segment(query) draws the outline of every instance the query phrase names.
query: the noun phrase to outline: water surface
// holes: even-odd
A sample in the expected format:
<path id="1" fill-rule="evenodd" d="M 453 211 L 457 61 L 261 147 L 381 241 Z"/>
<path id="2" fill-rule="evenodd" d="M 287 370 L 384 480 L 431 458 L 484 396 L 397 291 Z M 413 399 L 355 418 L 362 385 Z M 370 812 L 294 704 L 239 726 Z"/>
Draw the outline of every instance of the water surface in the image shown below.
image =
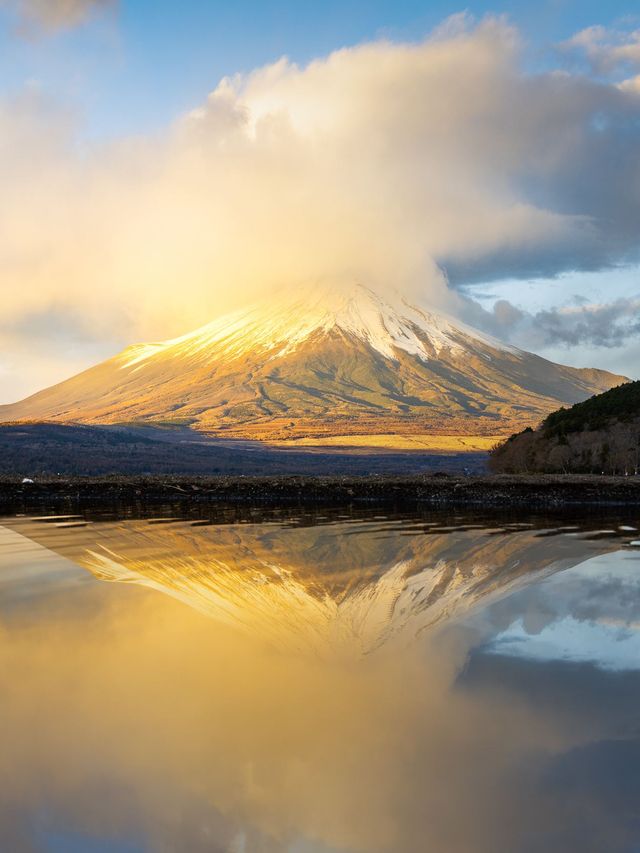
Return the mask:
<path id="1" fill-rule="evenodd" d="M 21 514 L 0 518 L 0 850 L 15 851 L 245 851 L 303 853 L 393 852 L 490 853 L 640 851 L 640 517 L 545 518 L 342 510 L 309 512 L 222 507 L 190 512 L 166 507 L 150 512 L 131 511 Z"/>

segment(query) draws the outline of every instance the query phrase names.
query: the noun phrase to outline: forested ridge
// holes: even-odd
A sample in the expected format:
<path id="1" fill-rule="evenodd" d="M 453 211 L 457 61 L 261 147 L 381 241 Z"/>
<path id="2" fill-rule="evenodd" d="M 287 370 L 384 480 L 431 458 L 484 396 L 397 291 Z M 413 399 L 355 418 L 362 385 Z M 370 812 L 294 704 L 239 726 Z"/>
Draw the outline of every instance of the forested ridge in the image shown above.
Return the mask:
<path id="1" fill-rule="evenodd" d="M 634 381 L 616 387 L 569 408 L 561 408 L 547 416 L 536 430 L 529 428 L 510 437 L 491 451 L 490 467 L 493 471 L 514 473 L 533 472 L 553 473 L 557 472 L 638 475 L 640 468 L 640 381 Z"/>

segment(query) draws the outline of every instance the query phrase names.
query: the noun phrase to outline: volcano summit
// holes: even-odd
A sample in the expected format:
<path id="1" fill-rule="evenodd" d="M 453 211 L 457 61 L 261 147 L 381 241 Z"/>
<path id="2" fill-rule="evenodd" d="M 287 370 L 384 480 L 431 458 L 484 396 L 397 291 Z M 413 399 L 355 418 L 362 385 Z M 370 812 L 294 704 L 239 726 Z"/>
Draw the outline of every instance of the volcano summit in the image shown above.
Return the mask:
<path id="1" fill-rule="evenodd" d="M 502 343 L 443 314 L 412 305 L 398 295 L 382 297 L 360 283 L 347 288 L 330 286 L 281 296 L 222 317 L 192 333 L 164 342 L 130 346 L 118 355 L 78 375 L 15 404 L 0 407 L 0 419 L 93 423 L 178 424 L 226 436 L 267 439 L 354 434 L 417 433 L 482 435 L 504 433 L 532 425 L 562 404 L 572 404 L 627 380 L 602 370 L 568 368 Z"/>

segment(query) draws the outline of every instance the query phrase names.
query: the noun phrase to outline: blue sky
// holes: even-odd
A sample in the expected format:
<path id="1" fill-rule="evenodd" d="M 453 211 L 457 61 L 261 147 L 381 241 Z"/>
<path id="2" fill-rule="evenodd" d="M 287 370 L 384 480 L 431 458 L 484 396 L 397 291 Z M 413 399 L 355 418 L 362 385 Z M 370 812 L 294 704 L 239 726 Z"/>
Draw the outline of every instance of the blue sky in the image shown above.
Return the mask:
<path id="1" fill-rule="evenodd" d="M 254 292 L 245 260 L 254 254 L 254 273 L 274 254 L 280 282 L 293 219 L 298 218 L 298 189 L 303 183 L 306 225 L 298 234 L 301 274 L 314 275 L 311 262 L 328 254 L 339 269 L 318 270 L 318 275 L 362 269 L 362 249 L 409 266 L 427 257 L 450 283 L 462 320 L 557 361 L 640 376 L 640 99 L 640 10 L 632 0 L 517 0 L 459 5 L 411 0 L 326 0 L 322 3 L 182 0 L 0 0 L 0 213 L 13 227 L 0 243 L 0 285 L 6 296 L 0 321 L 0 403 L 9 402 L 82 369 L 136 340 L 168 338 L 208 321 L 214 311 L 235 307 L 228 295 Z M 264 119 L 269 102 L 303 134 L 292 150 L 283 135 L 275 155 L 277 180 L 264 172 L 269 146 L 256 145 L 250 122 Z M 423 70 L 437 52 L 432 35 L 451 16 L 466 13 L 465 36 L 442 36 L 452 58 L 441 79 Z M 349 227 L 372 229 L 350 259 L 326 237 L 327 228 L 347 230 L 326 211 L 349 210 Z M 314 176 L 320 124 L 302 140 L 315 108 L 331 118 L 330 145 L 322 165 L 334 196 Z M 345 97 L 355 99 L 345 114 L 328 55 L 344 47 Z M 359 46 L 373 42 L 384 66 L 402 68 L 401 79 L 385 78 Z M 514 53 L 506 23 L 492 33 L 482 21 L 501 14 L 517 33 L 519 46 Z M 184 172 L 195 143 L 205 157 L 200 175 Z M 245 111 L 251 116 L 242 146 L 231 127 Z M 496 46 L 495 68 L 485 75 L 491 58 L 472 69 L 493 38 Z M 247 192 L 245 173 L 257 168 L 254 196 Z M 561 46 L 580 32 L 597 26 L 569 50 Z M 428 123 L 431 105 L 444 116 L 444 124 Z M 271 77 L 254 79 L 251 72 L 270 66 Z M 301 68 L 273 64 L 284 56 Z M 308 171 L 296 176 L 295 165 L 308 161 Z M 395 95 L 385 102 L 387 87 L 400 86 Z M 349 161 L 361 144 L 367 156 Z M 247 221 L 251 236 L 232 226 Z M 423 291 L 431 298 L 437 288 L 426 282 Z M 397 267 L 390 263 L 384 274 L 392 280 Z M 381 144 L 366 152 L 373 133 Z M 219 81 L 242 75 L 226 89 Z"/>
<path id="2" fill-rule="evenodd" d="M 92 137 L 110 137 L 162 127 L 177 115 L 199 103 L 223 76 L 249 71 L 285 55 L 293 61 L 302 64 L 337 49 L 373 39 L 420 40 L 447 17 L 465 10 L 478 17 L 488 14 L 505 14 L 527 38 L 530 62 L 535 66 L 547 64 L 550 47 L 589 25 L 640 25 L 640 13 L 629 0 L 556 0 L 452 3 L 402 0 L 325 0 L 321 3 L 280 0 L 276 2 L 216 2 L 212 0 L 122 0 L 115 14 L 97 17 L 78 29 L 63 29 L 49 36 L 34 34 L 27 38 L 15 38 L 15 19 L 8 9 L 0 10 L 0 88 L 8 93 L 31 81 L 80 108 L 85 132 Z"/>

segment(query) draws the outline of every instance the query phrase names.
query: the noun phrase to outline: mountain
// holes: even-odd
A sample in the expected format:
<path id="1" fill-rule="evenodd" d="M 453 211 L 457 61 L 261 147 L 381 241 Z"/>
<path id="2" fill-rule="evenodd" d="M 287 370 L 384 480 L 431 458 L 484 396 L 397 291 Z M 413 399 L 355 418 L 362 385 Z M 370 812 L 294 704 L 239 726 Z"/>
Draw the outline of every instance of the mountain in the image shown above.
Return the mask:
<path id="1" fill-rule="evenodd" d="M 537 430 L 527 429 L 511 437 L 492 451 L 490 465 L 493 471 L 510 473 L 531 472 L 555 473 L 640 474 L 640 381 L 626 383 L 566 409 L 562 408 L 548 415 Z"/>
<path id="2" fill-rule="evenodd" d="M 112 359 L 13 405 L 0 407 L 1 421 L 27 420 L 96 423 L 157 423 L 185 425 L 238 437 L 261 438 L 400 432 L 488 434 L 535 422 L 561 404 L 575 402 L 620 383 L 625 378 L 602 371 L 564 367 L 502 343 L 443 314 L 411 305 L 399 295 L 383 298 L 361 284 L 328 286 L 283 295 L 218 319 L 192 333 L 165 342 L 131 346 Z"/>

